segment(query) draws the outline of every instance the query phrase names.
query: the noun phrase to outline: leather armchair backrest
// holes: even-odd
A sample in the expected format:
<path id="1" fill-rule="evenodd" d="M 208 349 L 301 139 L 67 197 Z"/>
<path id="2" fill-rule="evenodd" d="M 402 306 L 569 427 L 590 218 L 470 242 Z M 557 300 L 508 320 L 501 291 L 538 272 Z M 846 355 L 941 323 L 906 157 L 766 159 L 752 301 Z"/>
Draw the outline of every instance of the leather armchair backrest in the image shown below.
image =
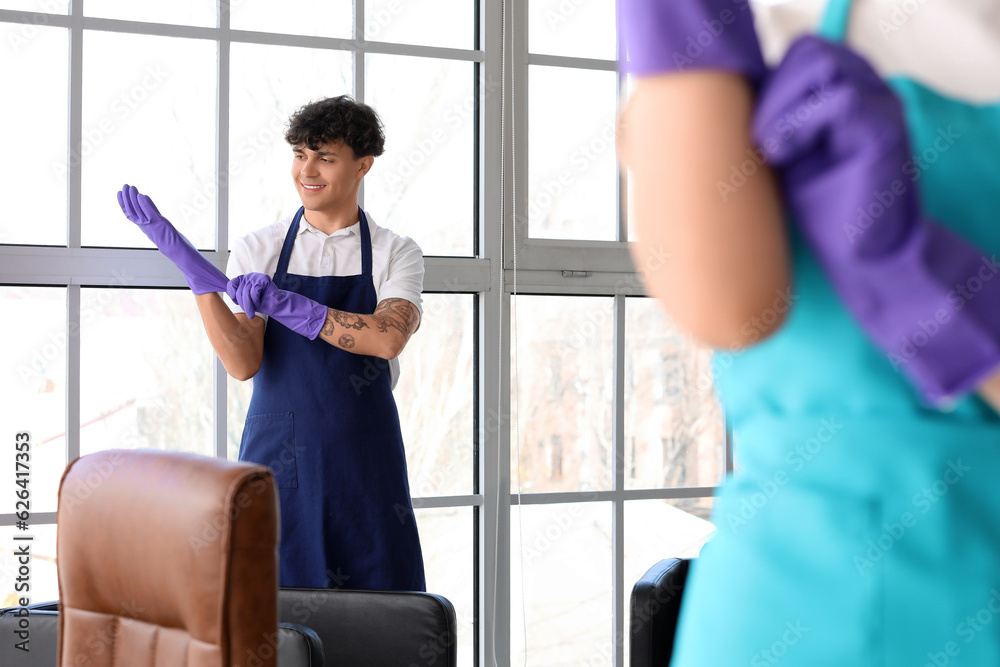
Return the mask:
<path id="1" fill-rule="evenodd" d="M 629 667 L 667 667 L 670 663 L 673 650 L 683 591 L 686 581 L 690 563 L 689 559 L 665 559 L 650 568 L 634 586 L 630 600 L 630 650 Z"/>
<path id="2" fill-rule="evenodd" d="M 326 663 L 330 665 L 369 665 L 383 667 L 408 667 L 413 666 L 455 667 L 457 663 L 457 626 L 455 609 L 451 602 L 442 596 L 422 592 L 281 588 L 279 592 L 280 620 L 284 623 L 297 623 L 313 628 L 321 640 Z"/>
<path id="3" fill-rule="evenodd" d="M 275 667 L 277 650 L 277 497 L 270 472 L 264 467 L 181 453 L 141 450 L 108 450 L 79 458 L 68 466 L 60 483 L 57 551 L 60 598 L 59 631 L 59 664 L 63 667 L 141 665 L 203 667 Z"/>

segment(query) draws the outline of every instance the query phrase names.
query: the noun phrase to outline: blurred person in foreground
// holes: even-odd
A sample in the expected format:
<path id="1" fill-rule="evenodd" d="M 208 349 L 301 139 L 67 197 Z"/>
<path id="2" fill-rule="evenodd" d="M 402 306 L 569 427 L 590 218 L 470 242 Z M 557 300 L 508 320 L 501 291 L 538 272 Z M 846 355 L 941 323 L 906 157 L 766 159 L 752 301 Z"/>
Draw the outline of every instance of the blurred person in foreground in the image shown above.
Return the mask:
<path id="1" fill-rule="evenodd" d="M 718 532 L 694 565 L 684 601 L 673 667 L 716 665 L 983 665 L 1000 663 L 1000 624 L 989 622 L 1000 609 L 1000 496 L 994 490 L 1000 469 L 1000 291 L 999 266 L 1000 121 L 1000 5 L 991 2 L 899 3 L 883 0 L 807 0 L 750 5 L 744 0 L 619 0 L 620 69 L 634 76 L 634 91 L 620 117 L 619 157 L 632 176 L 638 241 L 633 252 L 640 272 L 650 252 L 670 252 L 669 265 L 645 276 L 647 286 L 682 330 L 716 349 L 714 378 L 733 428 L 738 471 L 723 484 L 713 511 Z"/>

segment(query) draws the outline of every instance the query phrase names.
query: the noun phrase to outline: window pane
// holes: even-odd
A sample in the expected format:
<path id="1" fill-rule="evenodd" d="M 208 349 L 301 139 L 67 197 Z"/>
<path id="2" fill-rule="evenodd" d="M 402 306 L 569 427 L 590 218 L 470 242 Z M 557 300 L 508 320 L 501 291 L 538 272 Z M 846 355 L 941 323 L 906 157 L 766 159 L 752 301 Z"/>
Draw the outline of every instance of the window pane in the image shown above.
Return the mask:
<path id="1" fill-rule="evenodd" d="M 353 58 L 349 52 L 248 44 L 232 44 L 232 57 L 230 145 L 230 162 L 224 176 L 230 182 L 229 223 L 230 243 L 240 236 L 278 221 L 296 211 L 302 205 L 291 179 L 292 150 L 283 137 L 289 118 L 298 108 L 312 101 L 353 92 Z M 200 182 L 206 193 L 214 191 L 213 172 L 209 171 Z"/>
<path id="2" fill-rule="evenodd" d="M 522 605 L 527 616 L 527 651 L 533 665 L 577 665 L 610 664 L 612 619 L 611 512 L 610 502 L 525 506 L 522 513 L 514 506 L 511 513 L 511 664 L 524 664 L 524 627 Z M 519 514 L 523 516 L 523 525 L 518 526 Z"/>
<path id="3" fill-rule="evenodd" d="M 23 102 L 0 104 L 0 144 L 4 146 L 5 159 L 0 160 L 0 198 L 4 203 L 4 211 L 0 218 L 0 243 L 65 245 L 67 224 L 67 186 L 68 30 L 21 24 L 0 23 L 0 68 L 3 73 L 5 89 L 16 92 Z"/>
<path id="4" fill-rule="evenodd" d="M 0 607 L 16 606 L 19 595 L 26 595 L 22 592 L 16 595 L 14 587 L 20 564 L 14 555 L 15 545 L 29 543 L 31 551 L 30 571 L 30 597 L 31 603 L 59 600 L 58 583 L 56 565 L 56 524 L 31 525 L 28 531 L 21 531 L 12 526 L 0 526 L 0 596 Z M 31 535 L 35 538 L 29 542 L 14 542 L 15 534 L 19 536 Z M 13 642 L 13 635 L 8 635 L 2 640 Z"/>
<path id="5" fill-rule="evenodd" d="M 87 16 L 149 22 L 215 27 L 217 23 L 217 3 L 213 0 L 171 0 L 171 2 L 137 2 L 133 0 L 86 0 L 84 11 Z"/>
<path id="6" fill-rule="evenodd" d="M 278 3 L 271 0 L 230 0 L 231 14 L 231 25 L 232 29 L 331 37 L 350 38 L 353 34 L 353 2 L 342 0 L 332 2 L 328 0 L 288 0 Z"/>
<path id="7" fill-rule="evenodd" d="M 469 49 L 474 47 L 474 0 L 365 0 L 365 39 L 374 41 Z"/>
<path id="8" fill-rule="evenodd" d="M 616 59 L 616 20 L 614 0 L 589 0 L 585 2 L 578 0 L 529 0 L 529 51 L 533 53 L 612 60 Z"/>
<path id="9" fill-rule="evenodd" d="M 518 471 L 515 444 L 515 424 L 520 425 L 520 466 L 522 490 L 530 493 L 565 491 L 606 490 L 612 488 L 612 367 L 613 299 L 608 297 L 519 296 L 515 298 L 517 321 L 516 355 L 512 333 L 511 386 L 512 413 L 517 421 L 511 425 L 511 487 L 515 492 Z M 515 369 L 520 382 L 515 388 Z"/>
<path id="10" fill-rule="evenodd" d="M 65 465 L 66 393 L 66 288 L 16 287 L 0 287 L 0 309 L 4 314 L 4 325 L 0 331 L 0 385 L 0 431 L 5 439 L 11 440 L 16 432 L 27 431 L 31 434 L 30 483 L 32 512 L 55 512 L 58 486 Z M 11 445 L 9 466 L 0 479 L 0 489 L 5 490 L 0 514 L 14 511 L 12 493 L 14 477 L 13 450 Z"/>
<path id="11" fill-rule="evenodd" d="M 618 198 L 617 194 L 618 172 L 615 144 L 616 72 L 577 70 L 566 68 L 529 66 L 529 188 L 528 215 L 530 236 L 538 238 L 604 240 L 616 240 Z"/>
<path id="12" fill-rule="evenodd" d="M 654 299 L 630 298 L 626 300 L 625 453 L 626 488 L 650 488 L 718 485 L 724 475 L 725 429 L 722 408 L 715 394 L 710 361 L 712 351 L 683 338 L 667 319 Z"/>
<path id="13" fill-rule="evenodd" d="M 709 519 L 715 498 L 692 498 L 685 499 L 629 501 L 625 503 L 625 528 L 624 585 L 623 592 L 626 613 L 630 613 L 630 598 L 632 587 L 646 571 L 661 560 L 673 558 L 695 558 L 716 529 Z M 631 614 L 626 620 L 625 647 L 628 655 Z"/>
<path id="14" fill-rule="evenodd" d="M 188 290 L 88 289 L 81 291 L 81 455 L 112 448 L 151 448 L 213 455 L 213 382 L 212 367 L 215 357 L 206 335 L 193 298 Z"/>
<path id="15" fill-rule="evenodd" d="M 69 0 L 0 0 L 0 9 L 7 9 L 48 13 L 53 14 L 68 14 Z"/>
<path id="16" fill-rule="evenodd" d="M 84 245 L 127 247 L 152 247 L 152 243 L 123 216 L 115 195 L 126 182 L 152 197 L 161 212 L 198 248 L 213 248 L 215 223 L 214 193 L 206 205 L 197 177 L 215 172 L 216 45 L 209 41 L 87 31 L 84 36 L 82 236 Z"/>
<path id="17" fill-rule="evenodd" d="M 365 179 L 365 208 L 372 213 L 377 223 L 416 240 L 426 255 L 473 255 L 473 205 L 474 199 L 473 158 L 474 94 L 472 82 L 473 67 L 471 63 L 412 57 L 370 55 L 366 57 L 367 81 L 366 101 L 376 109 L 385 124 L 386 149 Z"/>
<path id="18" fill-rule="evenodd" d="M 425 572 L 428 592 L 446 597 L 456 608 L 458 643 L 457 650 L 459 667 L 470 667 L 474 664 L 473 653 L 474 619 L 473 576 L 474 554 L 473 509 L 469 507 L 454 508 L 415 509 L 424 560 Z M 442 641 L 441 647 L 427 646 L 428 654 L 419 656 L 427 660 L 426 665 L 436 664 L 435 656 L 441 657 L 446 646 Z"/>
<path id="19" fill-rule="evenodd" d="M 475 343 L 473 335 L 474 296 L 466 294 L 423 294 L 423 315 L 420 329 L 410 340 L 400 358 L 401 374 L 394 393 L 400 416 L 412 497 L 471 494 L 473 490 L 473 423 L 474 397 L 473 370 Z"/>

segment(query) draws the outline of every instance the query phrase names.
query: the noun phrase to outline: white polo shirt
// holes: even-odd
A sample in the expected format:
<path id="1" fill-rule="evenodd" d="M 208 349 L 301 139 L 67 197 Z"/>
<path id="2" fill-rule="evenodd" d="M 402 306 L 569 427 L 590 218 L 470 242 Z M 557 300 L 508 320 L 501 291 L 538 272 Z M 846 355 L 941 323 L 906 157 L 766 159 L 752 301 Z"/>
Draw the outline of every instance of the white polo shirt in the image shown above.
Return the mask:
<path id="1" fill-rule="evenodd" d="M 422 293 L 424 268 L 422 251 L 414 241 L 375 224 L 371 215 L 366 212 L 372 243 L 372 276 L 378 302 L 390 298 L 402 298 L 416 305 L 422 315 Z M 328 235 L 309 224 L 304 215 L 300 222 L 288 267 L 288 273 L 309 276 L 348 276 L 361 274 L 360 222 Z M 227 266 L 227 276 L 231 278 L 251 272 L 261 272 L 273 277 L 287 230 L 294 217 L 294 213 L 280 221 L 239 238 L 234 244 Z M 399 375 L 398 358 L 389 361 L 392 384 L 394 388 Z M 223 297 L 233 312 L 245 312 L 224 294 Z"/>

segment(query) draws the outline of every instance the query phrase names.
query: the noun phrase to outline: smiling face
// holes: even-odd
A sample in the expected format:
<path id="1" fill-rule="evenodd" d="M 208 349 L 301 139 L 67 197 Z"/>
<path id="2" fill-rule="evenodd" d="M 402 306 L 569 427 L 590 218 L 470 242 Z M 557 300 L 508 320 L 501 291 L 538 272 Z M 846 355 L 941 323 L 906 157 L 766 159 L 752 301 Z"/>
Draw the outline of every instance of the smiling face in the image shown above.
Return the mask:
<path id="1" fill-rule="evenodd" d="M 373 156 L 356 158 L 352 149 L 341 140 L 320 145 L 316 151 L 304 145 L 293 146 L 292 178 L 305 210 L 332 216 L 339 211 L 356 207 L 358 190 L 362 179 L 373 163 Z"/>

